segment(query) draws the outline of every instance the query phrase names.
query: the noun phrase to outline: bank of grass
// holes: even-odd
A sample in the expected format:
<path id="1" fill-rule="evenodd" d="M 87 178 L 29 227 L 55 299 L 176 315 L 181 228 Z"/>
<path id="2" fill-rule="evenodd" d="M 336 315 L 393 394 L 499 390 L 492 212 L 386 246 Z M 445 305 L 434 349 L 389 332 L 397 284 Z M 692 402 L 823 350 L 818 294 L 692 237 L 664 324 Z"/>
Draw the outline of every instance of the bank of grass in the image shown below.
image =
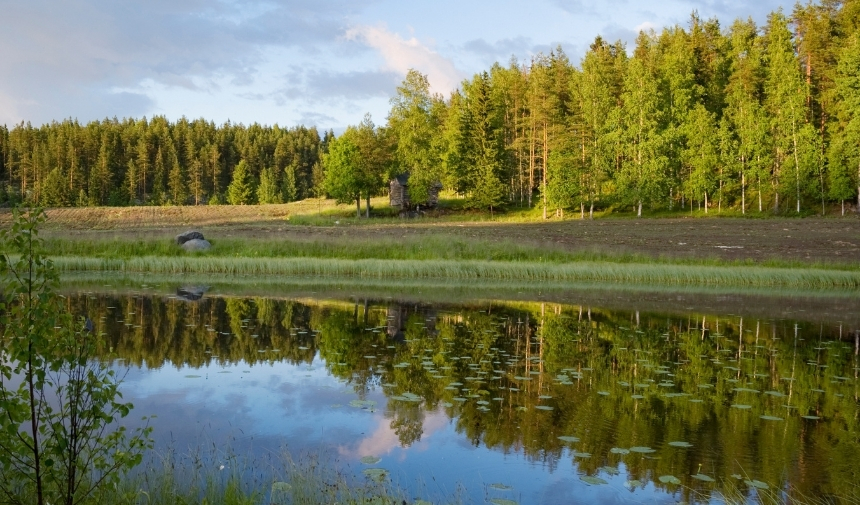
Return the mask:
<path id="1" fill-rule="evenodd" d="M 642 254 L 601 250 L 565 250 L 552 244 L 516 243 L 494 240 L 468 239 L 440 233 L 409 237 L 373 239 L 365 236 L 292 240 L 280 240 L 275 233 L 256 239 L 220 238 L 212 241 L 214 248 L 205 252 L 195 253 L 194 257 L 207 258 L 283 259 L 288 258 L 306 258 L 360 260 L 368 259 L 425 261 L 429 260 L 509 262 L 517 263 L 564 264 L 579 262 L 603 262 L 619 264 L 630 264 L 744 267 L 850 271 L 860 272 L 860 263 L 819 263 L 773 259 L 760 262 L 749 260 L 727 260 L 716 257 L 654 257 Z M 45 240 L 46 249 L 53 258 L 81 257 L 117 260 L 129 260 L 141 257 L 175 259 L 192 257 L 167 239 L 134 239 L 123 237 L 84 240 L 61 237 L 50 237 Z"/>
<path id="2" fill-rule="evenodd" d="M 601 282 L 647 285 L 756 287 L 820 289 L 836 288 L 853 290 L 860 288 L 860 271 L 833 270 L 810 268 L 802 269 L 756 266 L 721 266 L 580 261 L 568 263 L 428 259 L 424 260 L 352 259 L 305 257 L 290 258 L 276 257 L 146 256 L 123 259 L 79 256 L 61 256 L 52 258 L 60 273 L 97 272 L 174 274 L 220 274 L 261 277 L 344 277 L 364 279 L 448 279 L 464 281 Z"/>

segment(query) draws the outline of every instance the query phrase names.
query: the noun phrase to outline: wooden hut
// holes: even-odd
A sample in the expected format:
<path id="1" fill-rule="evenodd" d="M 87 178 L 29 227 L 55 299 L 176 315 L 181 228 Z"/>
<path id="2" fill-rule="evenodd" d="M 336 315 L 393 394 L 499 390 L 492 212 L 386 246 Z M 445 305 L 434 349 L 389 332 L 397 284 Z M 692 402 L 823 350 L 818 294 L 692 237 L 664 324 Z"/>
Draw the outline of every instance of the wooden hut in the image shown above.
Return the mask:
<path id="1" fill-rule="evenodd" d="M 408 191 L 409 172 L 399 175 L 391 179 L 389 189 L 390 207 L 404 211 L 412 210 L 415 206 L 411 203 Z M 424 208 L 435 208 L 438 203 L 439 194 L 442 188 L 442 183 L 436 182 L 430 188 L 428 202 L 420 206 Z"/>

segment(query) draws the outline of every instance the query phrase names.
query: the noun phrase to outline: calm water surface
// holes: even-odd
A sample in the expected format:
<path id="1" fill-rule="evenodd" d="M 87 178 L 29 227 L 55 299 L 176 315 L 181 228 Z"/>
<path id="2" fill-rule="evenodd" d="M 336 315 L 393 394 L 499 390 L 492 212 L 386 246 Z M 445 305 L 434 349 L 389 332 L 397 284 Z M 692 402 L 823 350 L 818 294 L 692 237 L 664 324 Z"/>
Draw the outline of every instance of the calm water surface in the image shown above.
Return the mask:
<path id="1" fill-rule="evenodd" d="M 391 301 L 338 301 L 208 297 L 196 300 L 198 292 L 176 294 L 71 295 L 70 308 L 88 315 L 107 336 L 115 356 L 130 366 L 122 390 L 139 415 L 152 415 L 157 450 L 194 450 L 205 445 L 259 457 L 285 450 L 295 453 L 322 451 L 359 476 L 366 468 L 381 468 L 416 497 L 452 496 L 461 485 L 467 499 L 479 504 L 498 498 L 524 503 L 662 503 L 714 501 L 727 488 L 752 496 L 758 488 L 799 497 L 857 496 L 860 431 L 858 427 L 858 343 L 853 329 L 830 323 L 745 318 L 724 314 L 643 313 L 547 303 L 404 304 Z M 360 462 L 366 455 L 381 459 L 371 466 Z"/>

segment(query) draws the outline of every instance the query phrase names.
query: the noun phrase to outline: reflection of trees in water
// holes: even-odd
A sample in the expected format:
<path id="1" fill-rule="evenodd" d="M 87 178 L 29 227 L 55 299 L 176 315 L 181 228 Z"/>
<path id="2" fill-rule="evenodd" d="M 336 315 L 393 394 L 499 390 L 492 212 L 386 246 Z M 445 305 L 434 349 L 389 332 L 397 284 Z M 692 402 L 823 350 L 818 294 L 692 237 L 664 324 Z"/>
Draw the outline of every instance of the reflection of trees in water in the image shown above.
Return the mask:
<path id="1" fill-rule="evenodd" d="M 592 475 L 623 462 L 631 477 L 666 487 L 655 476 L 671 474 L 683 480 L 687 500 L 692 492 L 710 493 L 713 486 L 687 477 L 700 471 L 720 479 L 739 473 L 783 487 L 787 482 L 806 495 L 844 494 L 853 487 L 860 434 L 858 427 L 858 344 L 851 329 L 781 320 L 766 321 L 708 315 L 672 316 L 546 304 L 490 305 L 443 307 L 390 303 L 302 303 L 284 300 L 207 298 L 191 303 L 171 298 L 134 296 L 95 298 L 83 295 L 68 299 L 75 313 L 89 315 L 99 331 L 106 332 L 114 352 L 131 363 L 149 366 L 272 361 L 310 362 L 318 351 L 332 374 L 350 384 L 361 398 L 379 387 L 392 399 L 383 408 L 402 445 L 411 445 L 423 437 L 425 413 L 442 408 L 467 440 L 507 453 L 519 453 L 552 469 L 574 449 L 592 456 L 577 459 L 579 469 Z M 611 448 L 653 447 L 655 454 L 614 454 Z M 671 441 L 688 441 L 693 447 L 681 450 L 667 445 Z M 779 415 L 785 422 L 761 420 L 760 415 Z M 581 440 L 572 444 L 557 439 L 565 434 Z M 402 400 L 407 393 L 421 398 L 421 403 Z M 822 417 L 821 421 L 801 419 L 800 414 Z M 749 404 L 748 410 L 733 408 L 734 404 Z M 841 334 L 847 341 L 830 343 Z"/>

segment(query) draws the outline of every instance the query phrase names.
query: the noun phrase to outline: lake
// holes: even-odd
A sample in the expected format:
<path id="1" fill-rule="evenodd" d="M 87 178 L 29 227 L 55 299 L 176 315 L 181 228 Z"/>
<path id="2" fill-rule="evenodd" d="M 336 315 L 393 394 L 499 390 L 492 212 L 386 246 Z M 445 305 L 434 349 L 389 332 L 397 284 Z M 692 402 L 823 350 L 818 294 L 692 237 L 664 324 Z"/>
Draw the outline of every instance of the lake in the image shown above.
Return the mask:
<path id="1" fill-rule="evenodd" d="M 725 494 L 753 499 L 757 493 L 819 499 L 857 496 L 860 451 L 857 326 L 833 316 L 766 317 L 688 310 L 668 296 L 662 309 L 651 302 L 640 313 L 632 300 L 627 308 L 540 301 L 400 302 L 395 299 L 329 299 L 226 296 L 200 288 L 133 291 L 67 292 L 69 310 L 90 317 L 109 342 L 106 351 L 126 373 L 121 392 L 136 406 L 130 419 L 150 415 L 157 451 L 192 453 L 205 447 L 255 460 L 283 452 L 320 455 L 363 480 L 365 470 L 377 468 L 416 498 L 438 500 L 456 496 L 475 503 L 641 503 L 712 502 Z"/>

